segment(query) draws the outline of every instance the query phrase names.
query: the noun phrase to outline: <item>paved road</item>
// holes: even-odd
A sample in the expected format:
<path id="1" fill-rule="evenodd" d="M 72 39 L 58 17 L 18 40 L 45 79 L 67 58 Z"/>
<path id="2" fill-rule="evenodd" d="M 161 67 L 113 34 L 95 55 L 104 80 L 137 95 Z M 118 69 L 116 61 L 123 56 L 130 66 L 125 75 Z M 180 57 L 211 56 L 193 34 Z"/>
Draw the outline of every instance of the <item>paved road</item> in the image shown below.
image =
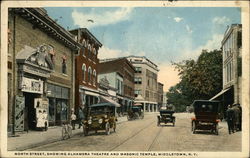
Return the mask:
<path id="1" fill-rule="evenodd" d="M 191 115 L 186 113 L 181 113 L 175 114 L 176 118 L 176 124 L 173 128 L 171 124 L 166 126 L 162 126 L 158 127 L 156 124 L 157 114 L 153 113 L 154 114 L 146 114 L 143 120 L 137 120 L 124 122 L 117 125 L 117 129 L 115 133 L 113 132 L 109 135 L 105 135 L 103 131 L 97 134 L 93 133 L 86 137 L 78 135 L 68 140 L 61 141 L 30 149 L 28 150 L 40 151 L 38 150 L 45 151 L 213 151 L 241 151 L 241 132 L 237 132 L 233 134 L 229 135 L 227 131 L 227 127 L 225 122 L 220 123 L 219 131 L 219 135 L 211 134 L 207 132 L 200 132 L 196 134 L 192 134 L 190 126 L 191 124 Z"/>

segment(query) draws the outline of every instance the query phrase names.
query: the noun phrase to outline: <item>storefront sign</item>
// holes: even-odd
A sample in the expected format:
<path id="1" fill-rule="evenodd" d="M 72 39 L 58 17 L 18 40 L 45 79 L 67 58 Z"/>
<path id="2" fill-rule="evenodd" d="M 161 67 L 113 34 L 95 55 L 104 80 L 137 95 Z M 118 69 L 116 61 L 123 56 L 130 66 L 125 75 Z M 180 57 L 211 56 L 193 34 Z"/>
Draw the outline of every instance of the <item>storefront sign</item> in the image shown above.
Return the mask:
<path id="1" fill-rule="evenodd" d="M 21 91 L 25 92 L 36 93 L 42 94 L 43 92 L 43 81 L 41 80 L 37 80 L 24 77 L 22 77 L 22 81 L 20 85 L 21 87 L 20 86 Z"/>

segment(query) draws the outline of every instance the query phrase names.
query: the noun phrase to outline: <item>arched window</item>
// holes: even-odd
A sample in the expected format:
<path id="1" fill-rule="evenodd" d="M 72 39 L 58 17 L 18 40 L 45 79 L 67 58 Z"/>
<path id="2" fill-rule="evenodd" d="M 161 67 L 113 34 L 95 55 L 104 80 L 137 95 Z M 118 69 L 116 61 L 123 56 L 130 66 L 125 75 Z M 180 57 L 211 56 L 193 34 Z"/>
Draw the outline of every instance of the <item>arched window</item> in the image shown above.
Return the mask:
<path id="1" fill-rule="evenodd" d="M 92 70 L 90 66 L 88 69 L 88 82 L 91 83 L 91 80 Z"/>
<path id="2" fill-rule="evenodd" d="M 84 63 L 82 66 L 82 80 L 85 81 L 86 80 L 86 76 L 85 78 L 86 74 L 85 76 L 86 72 L 86 65 Z"/>
<path id="3" fill-rule="evenodd" d="M 90 59 L 91 55 L 91 50 L 92 52 L 91 48 L 91 44 L 88 44 L 88 56 Z"/>
<path id="4" fill-rule="evenodd" d="M 83 37 L 82 44 L 84 47 L 87 47 L 87 43 L 85 39 Z"/>
<path id="5" fill-rule="evenodd" d="M 93 85 L 96 85 L 96 70 L 94 68 L 93 73 Z"/>

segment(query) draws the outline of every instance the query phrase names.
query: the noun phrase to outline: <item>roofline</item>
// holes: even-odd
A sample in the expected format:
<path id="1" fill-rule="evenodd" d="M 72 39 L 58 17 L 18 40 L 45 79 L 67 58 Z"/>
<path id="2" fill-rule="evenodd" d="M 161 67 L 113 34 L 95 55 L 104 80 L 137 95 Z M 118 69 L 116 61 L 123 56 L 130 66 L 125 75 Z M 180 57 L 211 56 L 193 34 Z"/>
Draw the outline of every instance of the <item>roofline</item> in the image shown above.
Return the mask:
<path id="1" fill-rule="evenodd" d="M 69 32 L 63 28 L 63 27 L 58 24 L 51 18 L 48 15 L 44 10 L 44 8 L 12 8 L 14 12 L 15 13 L 19 15 L 30 23 L 31 23 L 42 31 L 51 36 L 57 40 L 61 42 L 66 46 L 72 49 L 79 50 L 81 46 L 74 38 L 74 35 Z"/>
<path id="2" fill-rule="evenodd" d="M 221 45 L 224 45 L 225 41 L 227 40 L 229 36 L 232 32 L 234 29 L 234 28 L 238 27 L 242 28 L 242 24 L 231 24 L 231 26 L 229 26 L 226 30 L 224 34 L 224 36 L 221 42 Z"/>
<path id="3" fill-rule="evenodd" d="M 93 38 L 96 43 L 97 43 L 99 47 L 102 47 L 102 43 L 90 32 L 87 28 L 75 28 L 77 29 L 73 29 L 69 31 L 76 31 L 74 30 L 86 32 L 91 38 Z"/>

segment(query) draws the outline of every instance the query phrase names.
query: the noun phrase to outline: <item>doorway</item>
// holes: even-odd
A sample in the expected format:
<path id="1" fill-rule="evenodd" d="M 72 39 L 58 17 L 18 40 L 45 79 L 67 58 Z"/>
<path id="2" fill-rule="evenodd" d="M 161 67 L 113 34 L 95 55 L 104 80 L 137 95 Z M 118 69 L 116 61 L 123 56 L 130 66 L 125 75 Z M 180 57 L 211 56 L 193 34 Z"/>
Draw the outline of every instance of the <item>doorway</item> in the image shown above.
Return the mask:
<path id="1" fill-rule="evenodd" d="M 34 107 L 34 100 L 35 98 L 39 98 L 40 96 L 40 94 L 30 93 L 24 93 L 25 101 L 24 119 L 24 124 L 25 130 L 35 130 L 36 128 L 36 111 Z"/>

